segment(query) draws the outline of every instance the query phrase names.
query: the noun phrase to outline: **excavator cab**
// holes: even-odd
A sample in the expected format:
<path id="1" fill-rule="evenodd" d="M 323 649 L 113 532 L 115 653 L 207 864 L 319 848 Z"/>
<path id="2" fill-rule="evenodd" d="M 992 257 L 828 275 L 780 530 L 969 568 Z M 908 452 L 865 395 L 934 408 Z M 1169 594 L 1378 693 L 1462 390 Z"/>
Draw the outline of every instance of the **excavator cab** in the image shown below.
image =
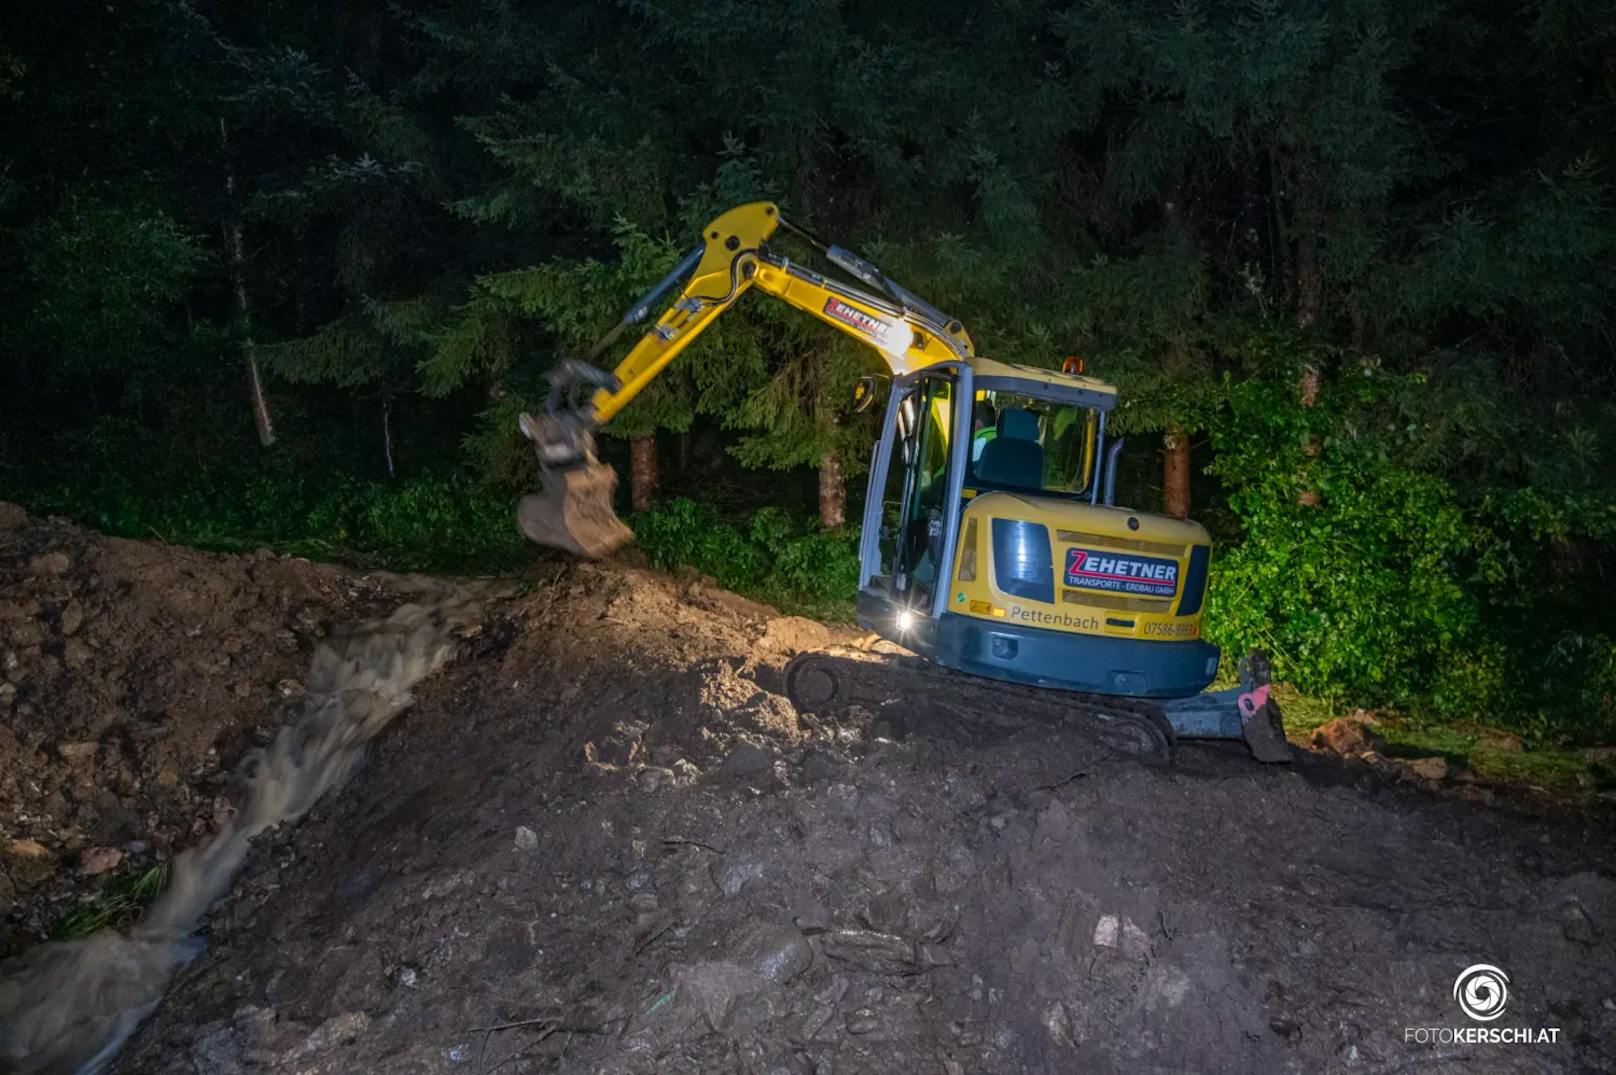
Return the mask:
<path id="1" fill-rule="evenodd" d="M 1266 687 L 1266 665 L 1260 658 L 1242 663 L 1242 686 L 1208 693 L 1221 663 L 1219 649 L 1201 637 L 1211 540 L 1199 524 L 1119 507 L 1114 503 L 1115 475 L 1122 439 L 1106 440 L 1106 418 L 1117 402 L 1114 388 L 1093 378 L 972 357 L 939 363 L 894 379 L 869 479 L 861 541 L 857 616 L 861 626 L 941 667 L 1010 683 L 1153 701 L 1177 735 L 1244 740 L 1260 760 L 1284 760 L 1290 756 Z"/>
<path id="2" fill-rule="evenodd" d="M 1084 376 L 972 358 L 943 362 L 895 379 L 870 479 L 861 552 L 860 620 L 873 631 L 952 668 L 1070 689 L 1145 697 L 1177 697 L 1198 693 L 1216 677 L 1219 650 L 1199 638 L 1210 540 L 1199 524 L 1117 508 L 1112 501 L 1118 442 L 1106 453 L 1105 422 L 1117 399 L 1112 386 Z M 1075 643 L 1100 660 L 1072 661 Z"/>

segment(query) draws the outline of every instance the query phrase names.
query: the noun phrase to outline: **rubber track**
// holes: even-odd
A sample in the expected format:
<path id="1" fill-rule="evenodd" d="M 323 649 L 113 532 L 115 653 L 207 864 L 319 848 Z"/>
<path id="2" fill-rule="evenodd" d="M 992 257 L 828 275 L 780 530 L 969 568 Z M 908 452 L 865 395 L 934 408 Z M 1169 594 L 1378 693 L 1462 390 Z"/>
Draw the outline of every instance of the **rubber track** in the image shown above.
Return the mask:
<path id="1" fill-rule="evenodd" d="M 1159 709 L 1147 701 L 1036 687 L 978 677 L 951 670 L 907 654 L 873 652 L 852 646 L 800 653 L 787 665 L 784 675 L 786 694 L 798 709 L 811 713 L 835 713 L 855 704 L 876 712 L 891 704 L 934 706 L 968 714 L 973 721 L 1007 727 L 1035 721 L 1071 726 L 1116 751 L 1152 765 L 1169 764 L 1175 743 L 1173 728 Z"/>

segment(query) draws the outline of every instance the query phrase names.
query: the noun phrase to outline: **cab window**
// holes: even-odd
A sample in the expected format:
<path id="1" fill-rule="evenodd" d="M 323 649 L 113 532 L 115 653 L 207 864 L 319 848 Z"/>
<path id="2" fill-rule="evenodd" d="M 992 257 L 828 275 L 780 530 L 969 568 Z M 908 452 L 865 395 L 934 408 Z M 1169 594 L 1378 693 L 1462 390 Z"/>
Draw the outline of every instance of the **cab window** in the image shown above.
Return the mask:
<path id="1" fill-rule="evenodd" d="M 1094 455 L 1098 418 L 1095 409 L 1007 392 L 982 392 L 974 402 L 968 483 L 982 487 L 1074 496 L 1087 493 L 1094 473 Z"/>

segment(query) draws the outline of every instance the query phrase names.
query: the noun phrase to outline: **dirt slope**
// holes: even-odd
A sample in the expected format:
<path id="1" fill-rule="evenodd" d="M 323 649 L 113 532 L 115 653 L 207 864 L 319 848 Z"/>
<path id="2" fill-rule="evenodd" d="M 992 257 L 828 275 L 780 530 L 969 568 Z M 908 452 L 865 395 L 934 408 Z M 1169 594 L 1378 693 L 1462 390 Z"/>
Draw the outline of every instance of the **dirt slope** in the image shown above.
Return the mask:
<path id="1" fill-rule="evenodd" d="M 49 924 L 108 881 L 161 861 L 214 827 L 234 762 L 253 741 L 265 741 L 284 707 L 297 698 L 310 647 L 329 627 L 396 604 L 400 581 L 272 555 L 222 556 L 164 545 L 105 538 L 58 520 L 30 518 L 14 505 L 0 503 L 0 957 L 36 942 Z"/>
<path id="2" fill-rule="evenodd" d="M 122 1057 L 119 1072 L 691 1072 L 1592 1071 L 1616 1069 L 1616 886 L 1609 830 L 1586 822 L 1538 822 L 1394 787 L 1365 792 L 1327 762 L 1261 769 L 1234 750 L 1187 747 L 1168 771 L 1110 761 L 1067 730 L 1001 720 L 989 735 L 956 713 L 856 713 L 832 722 L 800 717 L 777 691 L 790 652 L 829 640 L 826 631 L 705 588 L 623 568 L 574 568 L 513 607 L 504 649 L 467 660 L 418 691 L 419 706 L 385 737 L 363 773 L 296 828 L 261 841 L 240 884 L 214 914 L 208 946 Z M 1471 1026 L 1450 995 L 1455 975 L 1473 963 L 1495 963 L 1510 975 L 1506 1026 L 1560 1027 L 1559 1045 L 1405 1045 L 1404 1027 Z"/>

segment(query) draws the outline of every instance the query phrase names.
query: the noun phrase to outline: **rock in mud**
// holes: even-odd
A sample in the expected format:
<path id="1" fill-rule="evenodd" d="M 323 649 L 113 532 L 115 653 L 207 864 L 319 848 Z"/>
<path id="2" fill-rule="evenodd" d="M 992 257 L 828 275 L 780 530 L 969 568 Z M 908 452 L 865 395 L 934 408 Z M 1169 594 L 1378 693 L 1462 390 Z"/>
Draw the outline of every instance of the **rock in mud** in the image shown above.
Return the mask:
<path id="1" fill-rule="evenodd" d="M 1386 745 L 1383 737 L 1376 733 L 1368 722 L 1360 718 L 1342 717 L 1330 721 L 1315 729 L 1310 739 L 1311 744 L 1315 750 L 1325 750 L 1342 755 L 1354 755 L 1383 751 Z"/>
<path id="2" fill-rule="evenodd" d="M 1452 774 L 1453 768 L 1449 760 L 1442 756 L 1432 756 L 1409 760 L 1406 764 L 1407 771 L 1420 779 L 1430 781 L 1441 781 L 1446 779 Z"/>
<path id="3" fill-rule="evenodd" d="M 836 778 L 846 765 L 848 761 L 832 752 L 823 749 L 813 748 L 804 753 L 800 766 L 803 779 L 812 783 L 827 782 Z"/>
<path id="4" fill-rule="evenodd" d="M 285 1060 L 296 1061 L 312 1057 L 353 1040 L 369 1026 L 371 1018 L 363 1012 L 351 1011 L 333 1016 L 324 1021 L 297 1046 L 286 1055 Z"/>
<path id="5" fill-rule="evenodd" d="M 832 632 L 823 624 L 800 617 L 786 616 L 771 619 L 767 622 L 762 636 L 757 643 L 760 650 L 792 655 L 802 651 L 823 649 L 833 642 Z"/>
<path id="6" fill-rule="evenodd" d="M 739 783 L 751 781 L 772 773 L 773 756 L 761 747 L 749 742 L 743 742 L 731 750 L 717 769 L 718 779 Z"/>
<path id="7" fill-rule="evenodd" d="M 783 985 L 795 979 L 813 964 L 813 951 L 806 938 L 799 929 L 791 926 L 771 926 L 756 925 L 743 931 L 735 946 L 738 962 L 772 982 Z"/>
<path id="8" fill-rule="evenodd" d="M 17 529 L 23 526 L 28 520 L 27 512 L 18 504 L 0 501 L 0 531 Z"/>
<path id="9" fill-rule="evenodd" d="M 758 859 L 742 856 L 726 857 L 713 866 L 712 879 L 724 895 L 732 897 L 739 895 L 749 884 L 765 876 L 766 868 L 764 863 Z"/>
<path id="10" fill-rule="evenodd" d="M 514 842 L 516 849 L 523 851 L 531 851 L 538 848 L 538 837 L 534 830 L 526 826 L 519 825 L 515 827 Z"/>
<path id="11" fill-rule="evenodd" d="M 80 874 L 86 876 L 98 876 L 117 868 L 124 856 L 121 850 L 110 847 L 93 847 L 83 852 L 80 857 L 79 868 Z"/>
<path id="12" fill-rule="evenodd" d="M 24 655 L 31 654 L 37 658 L 40 646 L 45 640 L 45 629 L 36 619 L 22 619 L 9 625 L 6 634 L 9 642 L 22 648 Z"/>
<path id="13" fill-rule="evenodd" d="M 767 1016 L 771 1006 L 761 995 L 774 986 L 755 971 L 730 961 L 707 961 L 689 965 L 675 964 L 670 965 L 671 988 L 651 1000 L 642 1012 L 631 1020 L 627 1034 L 631 1049 L 659 1053 L 704 1023 L 709 1030 L 721 1032 L 738 1030 L 737 1022 L 754 1023 Z M 752 1001 L 763 998 L 762 1010 Z"/>
<path id="14" fill-rule="evenodd" d="M 1110 914 L 1100 916 L 1091 939 L 1096 947 L 1118 949 L 1130 956 L 1143 954 L 1149 947 L 1149 938 L 1143 929 L 1126 917 Z"/>
<path id="15" fill-rule="evenodd" d="M 58 549 L 36 555 L 29 560 L 27 568 L 29 574 L 45 576 L 59 576 L 65 574 L 72 568 L 73 560 L 68 554 Z"/>
<path id="16" fill-rule="evenodd" d="M 1574 900 L 1569 900 L 1561 905 L 1560 914 L 1561 930 L 1566 939 L 1587 947 L 1595 947 L 1599 942 L 1599 934 L 1590 916 L 1580 903 Z"/>
<path id="17" fill-rule="evenodd" d="M 849 1034 L 860 1035 L 871 1033 L 880 1027 L 880 1020 L 875 1011 L 869 1008 L 860 1008 L 849 1012 L 845 1018 L 845 1025 Z"/>
<path id="18" fill-rule="evenodd" d="M 20 597 L 14 600 L 0 601 L 0 622 L 11 624 L 20 623 L 32 619 L 40 614 L 41 610 L 40 602 L 36 599 L 31 597 Z"/>
<path id="19" fill-rule="evenodd" d="M 867 930 L 833 930 L 822 937 L 823 950 L 828 957 L 875 974 L 911 974 L 922 964 L 914 944 L 900 937 Z"/>
<path id="20" fill-rule="evenodd" d="M 654 792 L 662 788 L 674 786 L 676 779 L 676 775 L 672 769 L 655 766 L 648 766 L 639 770 L 635 776 L 636 783 L 643 790 L 647 792 Z"/>
<path id="21" fill-rule="evenodd" d="M 859 915 L 862 922 L 872 930 L 883 933 L 896 934 L 903 932 L 905 928 L 909 901 L 905 893 L 897 889 L 888 889 L 878 894 L 867 903 Z"/>
<path id="22" fill-rule="evenodd" d="M 84 623 L 84 613 L 82 605 L 77 600 L 66 603 L 61 610 L 58 617 L 59 629 L 64 636 L 70 637 L 77 633 Z"/>
<path id="23" fill-rule="evenodd" d="M 48 879 L 56 870 L 56 858 L 43 844 L 31 839 L 13 839 L 6 843 L 0 856 L 7 872 L 19 889 L 28 889 Z"/>
<path id="24" fill-rule="evenodd" d="M 74 670 L 84 669 L 90 662 L 92 655 L 90 650 L 83 642 L 76 638 L 69 638 L 64 642 L 62 659 L 67 668 Z"/>
<path id="25" fill-rule="evenodd" d="M 1159 1012 L 1166 1018 L 1166 1012 L 1180 1006 L 1193 989 L 1192 979 L 1180 968 L 1166 963 L 1156 963 L 1150 966 L 1141 985 L 1146 1011 Z"/>

